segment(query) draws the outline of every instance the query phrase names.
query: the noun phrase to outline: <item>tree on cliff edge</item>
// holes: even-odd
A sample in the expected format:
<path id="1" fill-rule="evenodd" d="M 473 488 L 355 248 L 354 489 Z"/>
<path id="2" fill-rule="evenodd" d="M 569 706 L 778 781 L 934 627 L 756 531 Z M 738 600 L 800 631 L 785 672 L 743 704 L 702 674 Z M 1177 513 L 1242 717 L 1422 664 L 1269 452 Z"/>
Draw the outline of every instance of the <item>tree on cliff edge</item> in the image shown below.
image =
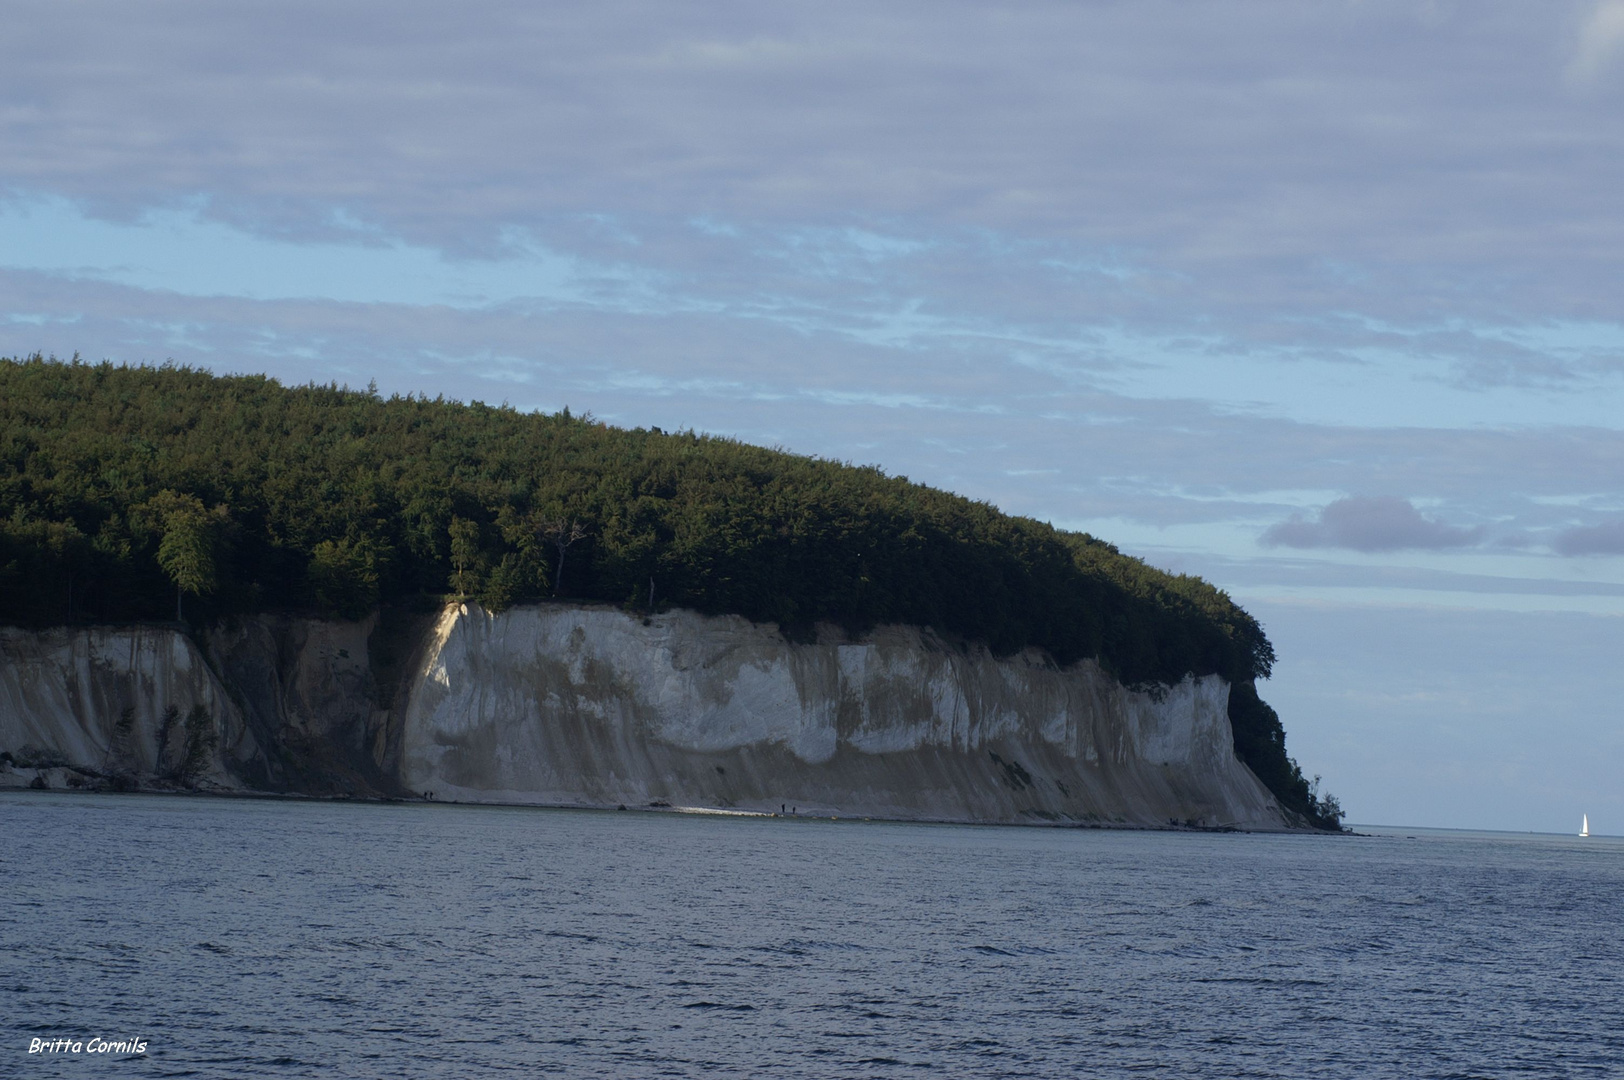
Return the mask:
<path id="1" fill-rule="evenodd" d="M 586 537 L 586 528 L 577 520 L 559 517 L 545 521 L 541 528 L 541 534 L 545 540 L 553 545 L 557 554 L 556 567 L 554 573 L 554 597 L 559 596 L 563 581 L 565 559 L 568 548 Z"/>
<path id="2" fill-rule="evenodd" d="M 196 497 L 165 490 L 146 504 L 147 508 L 161 522 L 162 534 L 157 553 L 158 562 L 176 586 L 176 622 L 182 621 L 182 596 L 188 592 L 200 596 L 214 591 L 217 584 L 215 549 L 216 532 L 224 517 L 223 506 L 210 513 Z"/>
<path id="3" fill-rule="evenodd" d="M 453 569 L 451 583 L 459 598 L 465 598 L 473 592 L 479 579 L 481 556 L 479 542 L 479 528 L 476 522 L 459 517 L 453 517 L 449 526 L 450 544 L 450 556 Z"/>

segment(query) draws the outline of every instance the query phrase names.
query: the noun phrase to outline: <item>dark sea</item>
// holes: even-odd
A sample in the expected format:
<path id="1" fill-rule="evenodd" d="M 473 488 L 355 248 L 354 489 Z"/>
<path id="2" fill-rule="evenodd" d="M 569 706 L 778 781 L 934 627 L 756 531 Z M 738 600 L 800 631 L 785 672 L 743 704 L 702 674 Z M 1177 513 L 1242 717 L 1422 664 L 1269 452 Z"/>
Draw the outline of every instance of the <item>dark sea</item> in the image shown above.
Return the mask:
<path id="1" fill-rule="evenodd" d="M 18 792 L 0 796 L 0 1076 L 259 1077 L 1396 1077 L 1624 1077 L 1624 840 L 1409 830 L 1348 837 L 945 826 L 643 813 Z M 28 1053 L 35 1041 L 76 1040 L 82 1050 Z M 145 1053 L 90 1052 L 93 1047 L 142 1039 Z"/>

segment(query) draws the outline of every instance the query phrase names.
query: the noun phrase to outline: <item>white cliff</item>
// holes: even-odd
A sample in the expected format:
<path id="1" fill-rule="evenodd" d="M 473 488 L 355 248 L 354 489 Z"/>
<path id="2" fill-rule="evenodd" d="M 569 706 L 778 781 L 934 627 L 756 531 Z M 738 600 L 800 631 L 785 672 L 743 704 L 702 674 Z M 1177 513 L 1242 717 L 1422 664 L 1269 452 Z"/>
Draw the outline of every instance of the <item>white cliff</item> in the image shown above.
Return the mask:
<path id="1" fill-rule="evenodd" d="M 644 619 L 610 608 L 547 604 L 490 615 L 474 605 L 449 607 L 435 620 L 341 623 L 265 615 L 213 629 L 198 643 L 172 627 L 0 630 L 0 787 L 32 784 L 273 791 L 318 795 L 422 795 L 441 800 L 607 807 L 662 807 L 945 821 L 1287 827 L 1275 801 L 1233 753 L 1224 680 L 1191 677 L 1157 695 L 1129 691 L 1088 660 L 1061 669 L 1035 649 L 1006 659 L 907 627 L 883 627 L 853 641 L 826 627 L 816 643 L 799 643 L 744 619 L 674 611 Z"/>
<path id="2" fill-rule="evenodd" d="M 387 711 L 377 709 L 369 662 L 369 640 L 375 619 L 351 624 L 262 615 L 212 629 L 200 642 L 168 625 L 32 631 L 0 627 L 0 787 L 26 786 L 275 791 L 319 795 L 393 794 L 398 788 L 376 764 L 386 756 Z"/>
<path id="3" fill-rule="evenodd" d="M 50 786 L 79 785 L 98 779 L 136 786 L 180 784 L 226 791 L 242 786 L 231 766 L 255 756 L 258 750 L 240 712 L 189 637 L 162 627 L 27 630 L 0 627 L 0 750 L 8 755 L 10 767 L 0 768 L 0 786 L 17 786 L 37 781 Z"/>
<path id="4" fill-rule="evenodd" d="M 569 805 L 690 807 L 921 820 L 1167 824 L 1280 828 L 1285 822 L 1274 800 L 1233 752 L 1225 682 L 1215 676 L 1187 680 L 1158 696 L 1128 691 L 1089 660 L 1061 669 L 1035 650 L 1000 660 L 980 646 L 952 647 L 917 629 L 889 626 L 849 642 L 826 630 L 817 644 L 800 644 L 744 619 L 676 611 L 644 619 L 610 609 L 551 605 L 516 609 L 494 617 L 471 605 L 446 610 L 431 635 L 401 717 L 401 782 L 443 800 Z"/>

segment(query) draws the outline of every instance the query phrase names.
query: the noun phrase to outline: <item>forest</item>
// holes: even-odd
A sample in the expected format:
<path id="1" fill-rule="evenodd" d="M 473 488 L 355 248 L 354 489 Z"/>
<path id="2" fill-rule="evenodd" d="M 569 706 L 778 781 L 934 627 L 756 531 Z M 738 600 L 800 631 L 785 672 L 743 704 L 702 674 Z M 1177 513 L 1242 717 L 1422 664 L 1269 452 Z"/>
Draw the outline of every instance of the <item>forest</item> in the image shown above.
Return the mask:
<path id="1" fill-rule="evenodd" d="M 452 595 L 475 599 L 490 610 L 549 599 L 738 614 L 807 641 L 822 622 L 856 633 L 880 624 L 912 624 L 1004 654 L 1035 646 L 1063 665 L 1088 656 L 1130 686 L 1152 689 L 1190 675 L 1219 674 L 1235 685 L 1230 711 L 1237 753 L 1282 802 L 1321 828 L 1339 827 L 1336 800 L 1319 796 L 1286 753 L 1280 720 L 1255 692 L 1276 658 L 1259 624 L 1224 593 L 1198 577 L 1162 572 L 1102 541 L 864 467 L 689 432 L 616 428 L 567 410 L 554 414 L 321 385 L 286 387 L 263 375 L 222 376 L 177 365 L 128 367 L 35 357 L 0 360 L 0 623 L 24 626 L 171 620 L 198 625 L 248 612 L 283 610 L 354 619 L 384 605 L 436 606 Z"/>

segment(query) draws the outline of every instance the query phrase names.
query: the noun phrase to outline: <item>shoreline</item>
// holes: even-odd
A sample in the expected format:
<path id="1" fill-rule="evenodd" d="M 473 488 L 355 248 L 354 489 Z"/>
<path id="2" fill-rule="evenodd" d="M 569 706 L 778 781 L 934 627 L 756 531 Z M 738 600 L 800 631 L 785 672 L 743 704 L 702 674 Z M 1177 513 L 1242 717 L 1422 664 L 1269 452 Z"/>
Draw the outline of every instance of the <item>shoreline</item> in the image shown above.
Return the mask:
<path id="1" fill-rule="evenodd" d="M 36 787 L 0 783 L 0 798 L 24 796 L 118 796 L 310 803 L 416 806 L 607 813 L 636 813 L 704 818 L 768 819 L 830 823 L 868 823 L 1131 832 L 1330 836 L 1366 835 L 1349 830 L 1338 834 L 1310 828 L 1278 829 L 1250 829 L 1237 826 L 1207 826 L 1170 822 L 1164 825 L 1077 821 L 987 821 L 947 818 L 906 818 L 813 811 L 788 813 L 716 807 L 459 800 L 375 795 L 313 795 L 301 793 L 240 790 L 217 791 L 145 788 L 116 789 L 109 787 Z"/>

